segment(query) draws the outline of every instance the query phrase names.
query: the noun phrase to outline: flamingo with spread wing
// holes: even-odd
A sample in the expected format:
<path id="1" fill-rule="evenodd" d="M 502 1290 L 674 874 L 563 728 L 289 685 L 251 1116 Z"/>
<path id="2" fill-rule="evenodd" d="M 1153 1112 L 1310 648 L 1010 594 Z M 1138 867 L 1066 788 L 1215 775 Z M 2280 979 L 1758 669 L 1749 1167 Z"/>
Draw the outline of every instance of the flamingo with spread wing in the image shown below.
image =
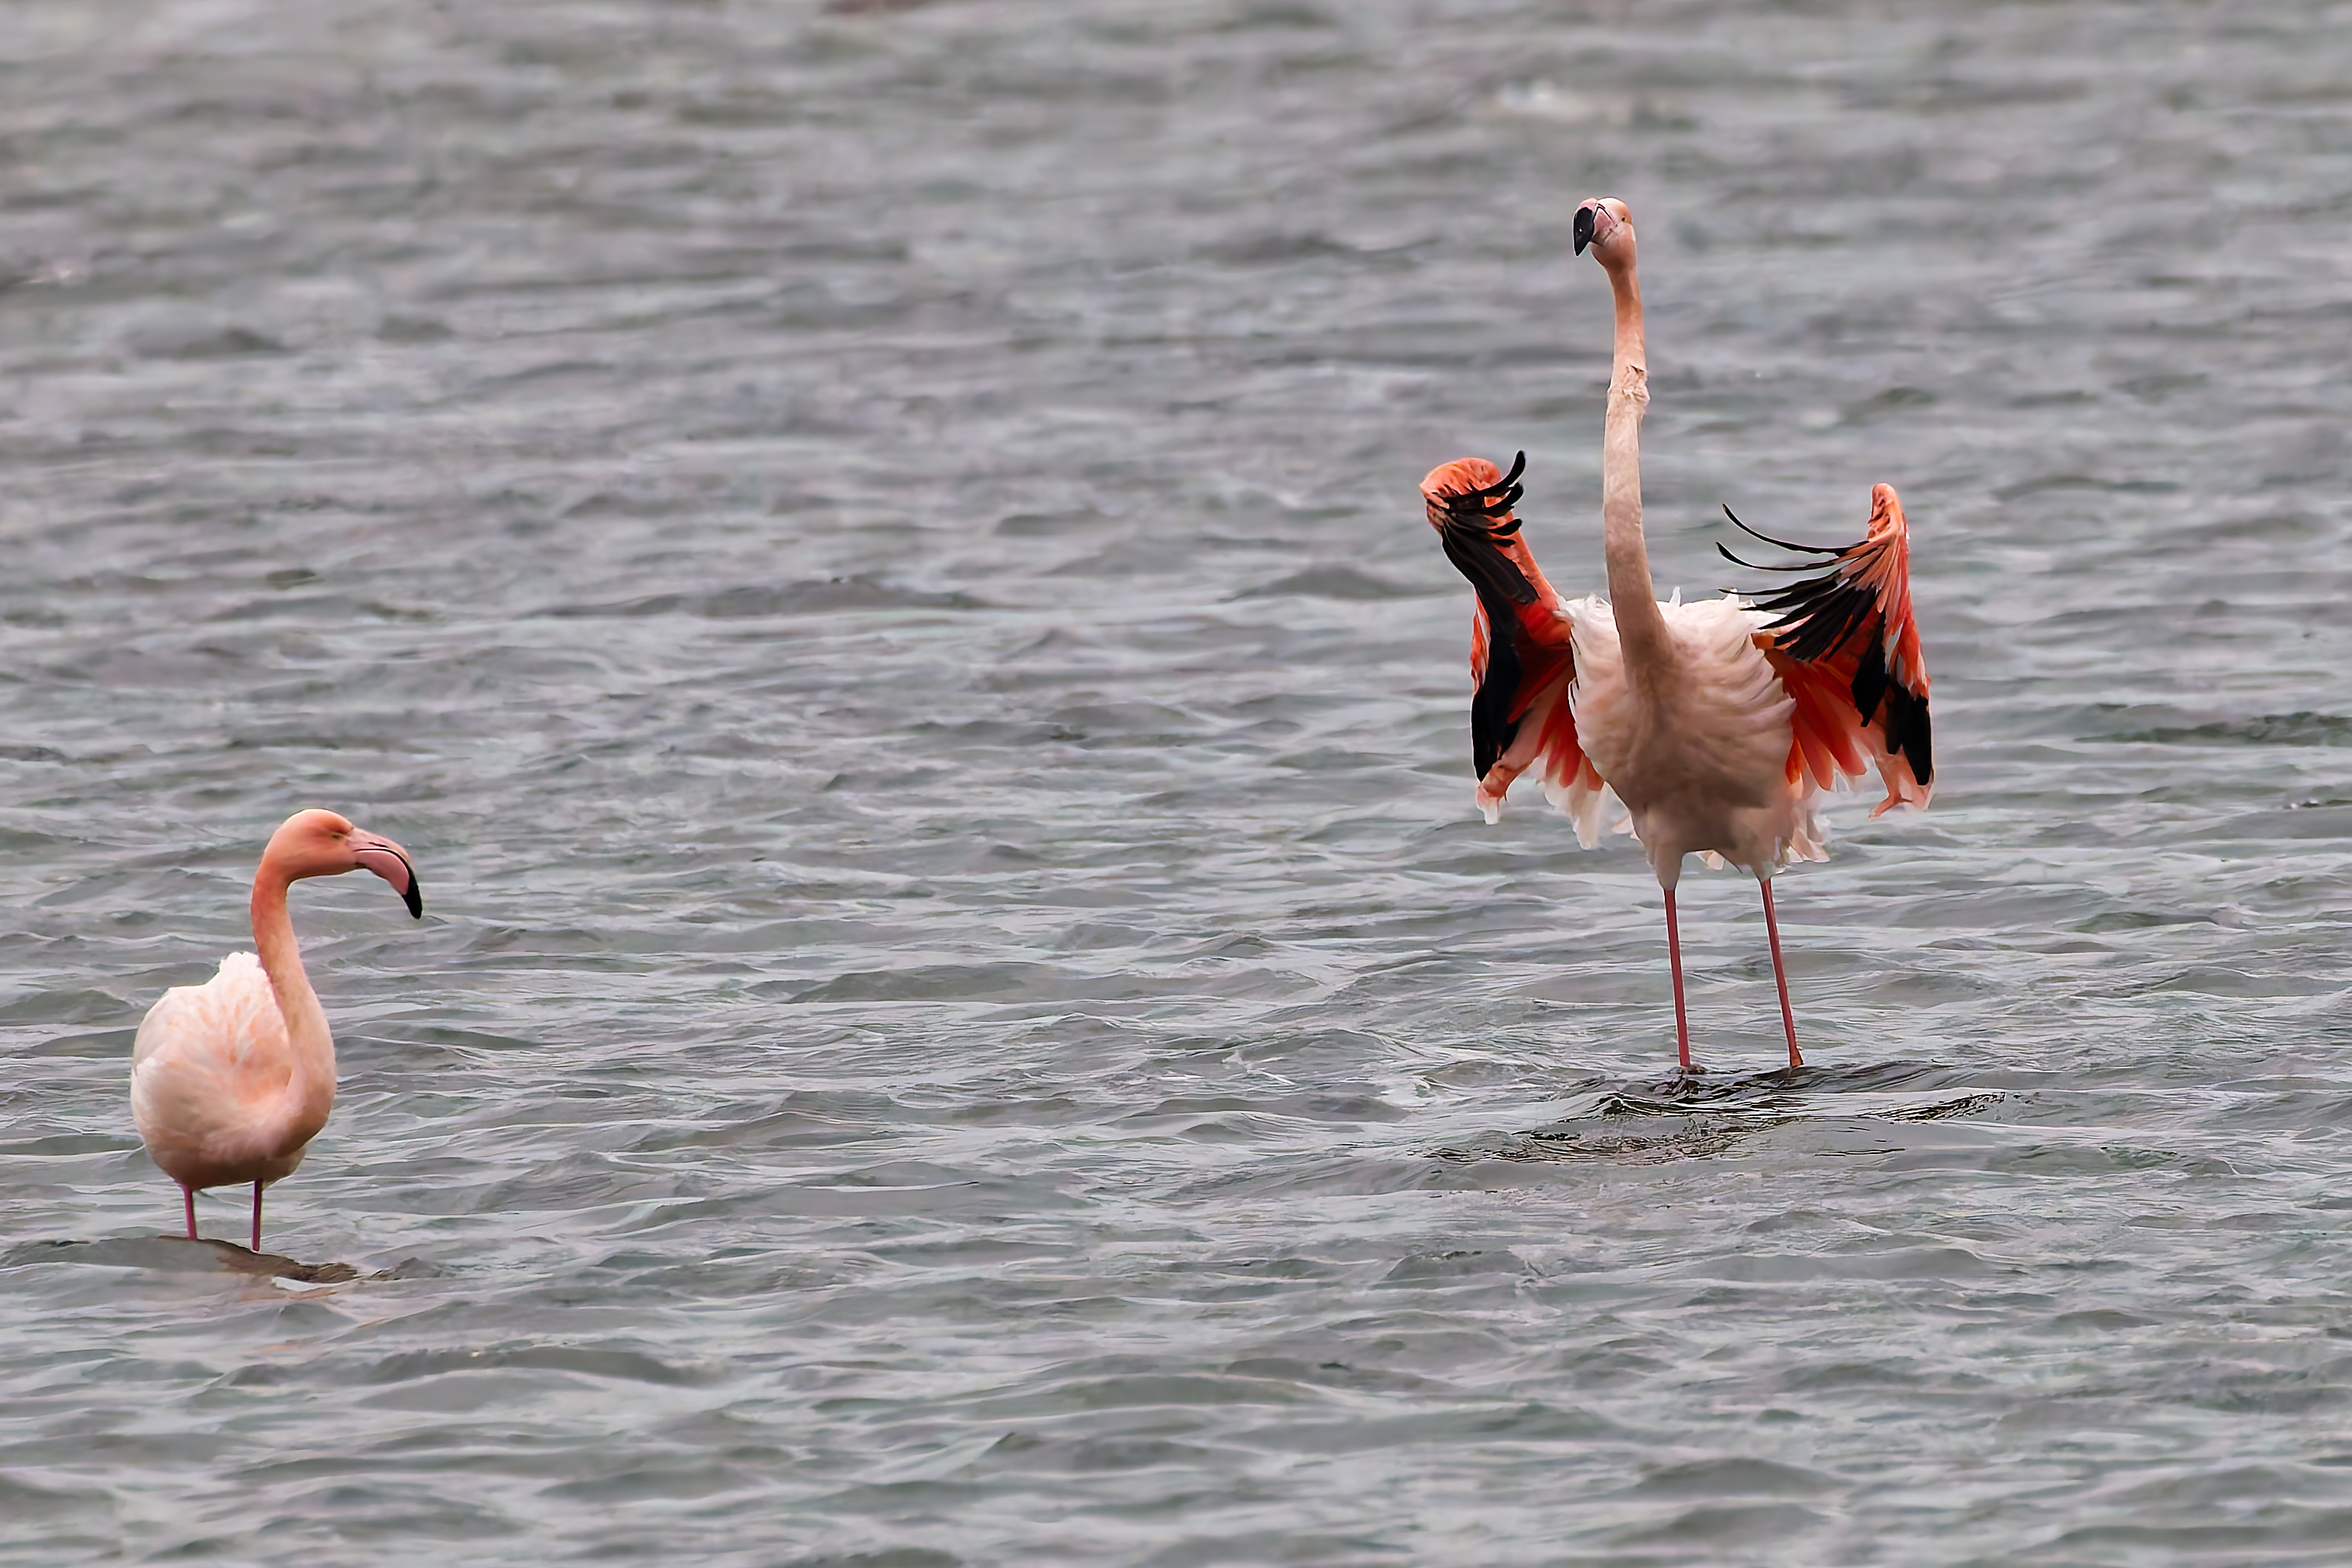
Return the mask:
<path id="1" fill-rule="evenodd" d="M 1573 220 L 1576 251 L 1591 247 L 1613 285 L 1615 340 L 1603 445 L 1603 545 L 1609 596 L 1562 601 L 1519 538 L 1524 453 L 1507 475 L 1479 457 L 1442 464 L 1422 482 L 1426 512 L 1449 559 L 1475 588 L 1472 723 L 1477 803 L 1491 822 L 1515 779 L 1533 768 L 1588 848 L 1596 843 L 1612 795 L 1621 805 L 1663 889 L 1681 1068 L 1692 1069 L 1675 896 L 1684 860 L 1690 853 L 1745 869 L 1759 879 L 1791 1068 L 1801 1067 L 1769 879 L 1790 861 L 1826 859 L 1814 808 L 1822 791 L 1876 768 L 1887 797 L 1873 812 L 1928 803 L 1933 779 L 1927 677 L 1909 596 L 1907 523 L 1894 488 L 1874 486 L 1867 537 L 1846 549 L 1771 543 L 1821 559 L 1779 570 L 1818 571 L 1749 604 L 1733 595 L 1685 604 L 1655 600 L 1642 528 L 1638 429 L 1649 398 L 1633 227 L 1624 203 L 1602 197 L 1581 204 Z"/>

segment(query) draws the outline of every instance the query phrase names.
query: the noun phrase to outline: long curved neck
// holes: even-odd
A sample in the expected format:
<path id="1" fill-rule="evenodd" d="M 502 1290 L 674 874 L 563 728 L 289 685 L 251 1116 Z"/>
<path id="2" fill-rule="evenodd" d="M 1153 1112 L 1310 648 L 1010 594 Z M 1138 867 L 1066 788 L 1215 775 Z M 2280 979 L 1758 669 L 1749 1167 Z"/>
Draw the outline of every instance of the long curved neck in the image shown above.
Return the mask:
<path id="1" fill-rule="evenodd" d="M 251 927 L 259 961 L 271 984 L 286 1025 L 293 1062 L 289 1112 L 298 1123 L 311 1122 L 310 1132 L 324 1123 L 335 1092 L 336 1068 L 332 1040 L 321 1006 L 306 975 L 287 906 L 289 876 L 267 853 L 255 876 L 250 903 Z"/>
<path id="2" fill-rule="evenodd" d="M 1643 315 L 1636 270 L 1630 256 L 1624 265 L 1610 269 L 1615 305 L 1615 335 L 1612 371 L 1606 412 L 1603 458 L 1604 552 L 1611 604 L 1629 671 L 1637 674 L 1662 667 L 1667 662 L 1669 646 L 1664 620 L 1656 601 L 1643 531 L 1640 465 L 1640 426 L 1648 400 Z"/>

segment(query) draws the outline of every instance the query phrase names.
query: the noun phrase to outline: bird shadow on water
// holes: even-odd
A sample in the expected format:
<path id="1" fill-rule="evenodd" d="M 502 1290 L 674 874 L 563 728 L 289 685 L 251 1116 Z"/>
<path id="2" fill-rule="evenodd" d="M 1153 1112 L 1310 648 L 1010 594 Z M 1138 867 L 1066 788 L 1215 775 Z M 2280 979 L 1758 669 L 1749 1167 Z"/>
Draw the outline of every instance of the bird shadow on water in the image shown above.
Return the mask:
<path id="1" fill-rule="evenodd" d="M 43 1264 L 71 1264 L 144 1270 L 158 1272 L 236 1275 L 316 1284 L 419 1278 L 437 1271 L 417 1260 L 407 1260 L 390 1269 L 365 1275 L 353 1265 L 342 1262 L 308 1264 L 279 1255 L 259 1252 L 223 1240 L 160 1235 L 150 1237 L 121 1237 L 89 1240 L 56 1239 L 24 1242 L 0 1254 L 0 1269 Z"/>
<path id="2" fill-rule="evenodd" d="M 1953 1071 L 1929 1062 L 1898 1061 L 1858 1066 L 1782 1068 L 1745 1074 L 1715 1074 L 1700 1070 L 1641 1080 L 1597 1080 L 1588 1085 L 1573 1113 L 1545 1127 L 1483 1134 L 1428 1151 L 1430 1157 L 1447 1161 L 1596 1162 L 1646 1165 L 1720 1155 L 1760 1134 L 1798 1122 L 1834 1118 L 1922 1124 L 1972 1115 L 2011 1096 L 1996 1091 L 1888 1103 L 1892 1097 L 1927 1089 L 1956 1087 Z"/>

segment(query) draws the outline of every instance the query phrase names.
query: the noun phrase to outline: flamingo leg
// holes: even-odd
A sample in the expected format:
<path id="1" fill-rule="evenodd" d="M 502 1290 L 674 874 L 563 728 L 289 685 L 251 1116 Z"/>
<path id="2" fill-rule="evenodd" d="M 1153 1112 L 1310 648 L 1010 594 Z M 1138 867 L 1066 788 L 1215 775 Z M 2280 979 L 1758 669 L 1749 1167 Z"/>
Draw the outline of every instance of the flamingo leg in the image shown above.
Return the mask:
<path id="1" fill-rule="evenodd" d="M 1798 1045 L 1784 966 L 1773 897 L 1769 878 L 1759 878 L 1769 945 L 1789 1051 L 1790 1069 L 1801 1068 L 1804 1064 Z"/>
<path id="2" fill-rule="evenodd" d="M 195 1198 L 195 1188 L 184 1186 L 184 1205 L 186 1236 L 191 1240 L 198 1239 L 194 1209 Z"/>
<path id="3" fill-rule="evenodd" d="M 261 1227 L 263 1183 L 257 1180 L 254 1184 L 253 1194 L 251 1250 L 259 1253 L 261 1243 Z"/>
<path id="4" fill-rule="evenodd" d="M 1670 888 L 1664 890 L 1680 1066 L 1683 1071 L 1688 1072 L 1692 1070 L 1675 891 Z"/>

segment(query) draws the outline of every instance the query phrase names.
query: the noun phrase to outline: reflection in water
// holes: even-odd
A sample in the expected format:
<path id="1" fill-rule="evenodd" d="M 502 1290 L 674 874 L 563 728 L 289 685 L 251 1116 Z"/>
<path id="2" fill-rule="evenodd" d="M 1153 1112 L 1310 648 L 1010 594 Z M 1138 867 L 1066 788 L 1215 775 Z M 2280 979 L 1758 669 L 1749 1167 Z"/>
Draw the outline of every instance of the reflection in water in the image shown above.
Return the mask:
<path id="1" fill-rule="evenodd" d="M 110 1238 L 95 1241 L 51 1240 L 23 1243 L 0 1255 L 0 1268 L 47 1263 L 153 1270 L 167 1273 L 226 1273 L 317 1283 L 345 1282 L 362 1278 L 359 1270 L 345 1262 L 306 1264 L 275 1254 L 259 1252 L 215 1239 L 189 1239 L 174 1236 Z M 387 1270 L 372 1278 L 412 1277 Z"/>

